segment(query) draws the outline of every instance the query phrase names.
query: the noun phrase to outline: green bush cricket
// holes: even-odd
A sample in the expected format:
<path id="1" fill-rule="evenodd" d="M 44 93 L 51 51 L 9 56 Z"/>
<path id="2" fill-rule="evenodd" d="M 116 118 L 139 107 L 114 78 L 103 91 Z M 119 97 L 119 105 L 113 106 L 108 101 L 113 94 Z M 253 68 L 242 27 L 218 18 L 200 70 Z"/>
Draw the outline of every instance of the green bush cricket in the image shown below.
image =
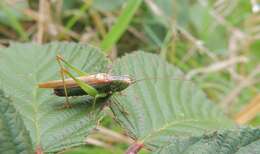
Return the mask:
<path id="1" fill-rule="evenodd" d="M 68 97 L 73 96 L 89 95 L 90 96 L 94 98 L 94 102 L 93 107 L 95 104 L 97 99 L 99 98 L 103 98 L 111 96 L 113 93 L 122 91 L 134 82 L 129 76 L 125 75 L 121 76 L 117 75 L 110 75 L 106 73 L 100 73 L 89 75 L 73 66 L 59 55 L 58 56 L 57 54 L 56 59 L 61 69 L 61 76 L 62 80 L 57 80 L 45 82 L 38 85 L 39 88 L 50 88 L 54 90 L 54 92 L 57 96 L 66 97 L 66 105 L 69 105 Z M 62 64 L 62 63 L 67 67 L 78 74 L 80 76 L 78 77 L 74 77 L 67 69 L 66 70 Z M 65 75 L 69 76 L 71 78 L 66 79 L 65 80 Z"/>

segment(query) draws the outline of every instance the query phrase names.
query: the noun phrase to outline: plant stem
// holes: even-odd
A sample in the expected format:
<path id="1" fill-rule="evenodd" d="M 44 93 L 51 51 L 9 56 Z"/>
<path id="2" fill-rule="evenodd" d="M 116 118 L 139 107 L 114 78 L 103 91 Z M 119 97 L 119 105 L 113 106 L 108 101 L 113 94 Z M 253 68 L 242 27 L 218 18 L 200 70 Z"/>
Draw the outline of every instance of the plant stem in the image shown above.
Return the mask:
<path id="1" fill-rule="evenodd" d="M 141 142 L 136 142 L 130 146 L 125 153 L 126 154 L 136 154 L 143 148 L 144 144 Z"/>

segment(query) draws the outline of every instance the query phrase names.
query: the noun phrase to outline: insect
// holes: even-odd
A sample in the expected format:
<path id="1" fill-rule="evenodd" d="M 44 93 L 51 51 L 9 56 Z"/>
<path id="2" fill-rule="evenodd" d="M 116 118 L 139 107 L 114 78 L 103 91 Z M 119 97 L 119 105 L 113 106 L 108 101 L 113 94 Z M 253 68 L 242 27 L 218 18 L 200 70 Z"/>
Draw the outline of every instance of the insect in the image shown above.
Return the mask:
<path id="1" fill-rule="evenodd" d="M 60 71 L 62 80 L 47 81 L 49 82 L 39 83 L 38 86 L 40 88 L 49 88 L 54 90 L 54 94 L 58 95 L 56 96 L 66 97 L 66 105 L 64 106 L 70 106 L 69 103 L 68 97 L 71 96 L 75 96 L 88 95 L 94 98 L 94 104 L 92 105 L 95 105 L 97 99 L 100 98 L 105 98 L 111 96 L 114 92 L 119 92 L 125 89 L 135 81 L 132 79 L 127 75 L 120 76 L 118 75 L 110 75 L 106 73 L 101 73 L 89 75 L 87 73 L 83 72 L 70 64 L 59 55 L 58 56 L 57 54 L 56 59 L 61 69 Z M 66 70 L 62 64 L 62 63 L 69 68 L 77 73 L 80 77 L 74 77 L 67 69 Z M 66 79 L 65 80 L 65 75 L 67 75 L 71 78 Z"/>

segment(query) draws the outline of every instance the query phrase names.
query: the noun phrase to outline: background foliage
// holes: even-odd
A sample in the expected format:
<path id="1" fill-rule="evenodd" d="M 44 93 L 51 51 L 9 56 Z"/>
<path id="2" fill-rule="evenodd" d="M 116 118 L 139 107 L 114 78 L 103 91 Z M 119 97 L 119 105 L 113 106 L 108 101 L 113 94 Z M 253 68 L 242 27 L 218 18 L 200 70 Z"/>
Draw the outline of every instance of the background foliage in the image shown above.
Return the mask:
<path id="1" fill-rule="evenodd" d="M 12 95 L 12 90 L 16 93 L 23 91 L 25 95 L 21 94 L 14 97 L 13 106 L 18 109 L 22 119 L 26 119 L 26 114 L 34 111 L 26 111 L 19 104 L 21 99 L 27 102 L 37 102 L 42 105 L 43 98 L 32 99 L 36 91 L 36 84 L 35 73 L 38 78 L 51 79 L 57 76 L 57 70 L 54 59 L 55 52 L 47 59 L 34 58 L 41 57 L 43 53 L 38 51 L 49 51 L 55 49 L 65 51 L 65 59 L 67 56 L 66 51 L 73 51 L 76 56 L 81 49 L 52 44 L 41 47 L 35 45 L 26 46 L 15 45 L 8 49 L 3 49 L 10 45 L 12 41 L 26 42 L 31 41 L 42 43 L 57 41 L 70 41 L 85 44 L 92 44 L 102 49 L 118 66 L 113 66 L 114 73 L 121 73 L 124 66 L 121 61 L 116 58 L 137 50 L 141 50 L 159 55 L 162 61 L 166 61 L 181 69 L 185 78 L 193 81 L 198 87 L 193 90 L 203 89 L 207 96 L 217 107 L 225 113 L 231 119 L 238 124 L 247 124 L 258 127 L 260 123 L 260 117 L 259 112 L 260 108 L 259 81 L 260 68 L 259 13 L 259 4 L 257 0 L 246 1 L 242 0 L 132 0 L 125 1 L 121 0 L 110 0 L 109 2 L 100 0 L 36 0 L 1 0 L 0 5 L 0 48 L 1 85 L 10 84 L 13 89 L 5 90 L 7 95 Z M 133 141 L 124 135 L 125 131 L 117 125 L 110 116 L 106 116 L 101 123 L 104 127 L 96 128 L 100 130 L 89 136 L 86 142 L 93 145 L 80 147 L 77 151 L 82 151 L 86 150 L 107 152 L 113 150 L 120 153 Z M 104 68 L 95 68 L 89 65 L 84 67 L 81 59 L 74 64 L 90 72 L 106 71 L 107 61 L 103 54 Z M 125 97 L 117 96 L 113 99 L 124 99 L 129 102 L 136 100 L 134 94 Z M 33 132 L 34 128 L 29 120 L 24 120 L 26 128 Z M 143 137 L 145 133 L 132 130 L 133 137 Z M 92 54 L 83 61 L 95 61 L 99 56 Z M 126 73 L 134 73 L 138 78 L 147 77 L 130 69 Z M 116 115 L 122 118 L 117 108 L 112 106 Z M 36 107 L 51 112 L 49 108 L 45 108 L 40 105 Z M 151 70 L 147 70 L 151 76 L 158 76 Z M 132 65 L 141 65 L 137 59 Z M 130 122 L 123 125 L 131 124 L 134 118 L 130 116 Z M 106 108 L 107 115 L 112 115 L 111 111 Z M 49 63 L 52 67 L 48 70 L 45 65 Z M 162 81 L 158 81 L 158 86 L 165 85 Z M 174 85 L 179 81 L 167 81 Z M 38 69 L 47 70 L 38 74 Z M 36 142 L 32 140 L 32 144 L 40 143 L 41 139 Z M 128 110 L 134 111 L 129 103 Z M 147 80 L 139 85 L 152 82 Z M 185 87 L 186 82 L 183 82 L 180 87 Z M 124 62 L 132 57 L 126 56 Z M 149 97 L 145 100 L 140 102 L 149 102 Z M 21 51 L 27 51 L 27 54 L 19 53 Z M 45 112 L 36 114 L 44 116 Z M 130 94 L 135 87 L 129 89 Z M 153 59 L 149 53 L 147 57 Z M 17 72 L 23 76 L 16 76 Z M 23 82 L 15 83 L 19 79 Z M 34 63 L 26 63 L 30 60 Z M 180 89 L 172 89 L 177 92 Z M 134 129 L 140 125 L 134 125 Z M 73 111 L 64 111 L 69 113 Z"/>

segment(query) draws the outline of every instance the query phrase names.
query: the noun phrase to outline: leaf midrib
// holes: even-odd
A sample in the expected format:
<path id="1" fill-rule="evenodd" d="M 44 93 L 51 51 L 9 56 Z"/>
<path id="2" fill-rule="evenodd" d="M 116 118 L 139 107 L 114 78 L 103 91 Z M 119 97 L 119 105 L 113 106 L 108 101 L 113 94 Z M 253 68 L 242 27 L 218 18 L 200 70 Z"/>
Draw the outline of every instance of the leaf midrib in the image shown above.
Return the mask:
<path id="1" fill-rule="evenodd" d="M 32 104 L 34 111 L 34 116 L 33 120 L 34 119 L 33 121 L 35 124 L 34 123 L 35 127 L 35 132 L 36 142 L 36 146 L 38 146 L 39 145 L 41 140 L 40 137 L 40 131 L 39 122 L 40 118 L 38 116 L 38 111 L 40 104 L 37 104 L 40 102 L 37 102 L 37 95 L 36 91 L 38 90 L 34 89 L 33 94 L 32 92 L 33 96 Z"/>

